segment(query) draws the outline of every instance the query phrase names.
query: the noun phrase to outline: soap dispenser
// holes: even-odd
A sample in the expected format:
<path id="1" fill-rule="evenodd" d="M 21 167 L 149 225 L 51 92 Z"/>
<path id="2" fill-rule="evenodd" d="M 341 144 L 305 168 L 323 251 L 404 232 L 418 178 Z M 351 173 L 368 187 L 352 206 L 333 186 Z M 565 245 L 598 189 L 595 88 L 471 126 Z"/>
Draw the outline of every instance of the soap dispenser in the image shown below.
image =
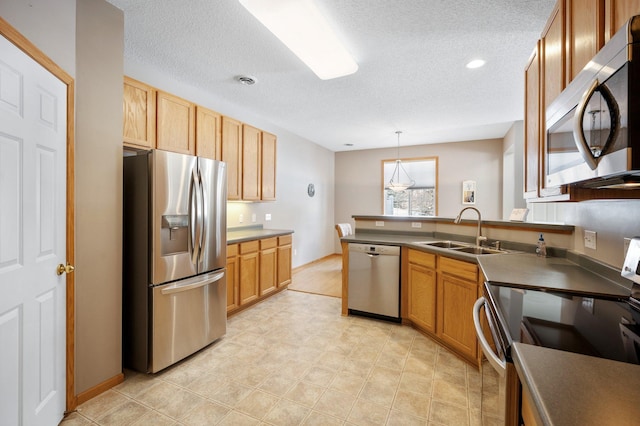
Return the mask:
<path id="1" fill-rule="evenodd" d="M 545 241 L 543 237 L 543 234 L 540 234 L 537 244 L 536 252 L 538 257 L 545 257 L 547 256 L 546 245 Z"/>

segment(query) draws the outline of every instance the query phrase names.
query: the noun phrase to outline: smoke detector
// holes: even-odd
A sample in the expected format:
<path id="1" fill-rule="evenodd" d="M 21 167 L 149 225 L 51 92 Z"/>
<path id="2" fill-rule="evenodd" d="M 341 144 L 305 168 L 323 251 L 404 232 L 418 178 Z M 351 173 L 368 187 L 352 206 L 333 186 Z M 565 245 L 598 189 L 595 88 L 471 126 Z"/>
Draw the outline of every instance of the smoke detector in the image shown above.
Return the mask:
<path id="1" fill-rule="evenodd" d="M 258 80 L 254 77 L 245 75 L 240 75 L 235 77 L 236 81 L 237 81 L 244 85 L 252 85 L 256 83 L 257 81 Z"/>

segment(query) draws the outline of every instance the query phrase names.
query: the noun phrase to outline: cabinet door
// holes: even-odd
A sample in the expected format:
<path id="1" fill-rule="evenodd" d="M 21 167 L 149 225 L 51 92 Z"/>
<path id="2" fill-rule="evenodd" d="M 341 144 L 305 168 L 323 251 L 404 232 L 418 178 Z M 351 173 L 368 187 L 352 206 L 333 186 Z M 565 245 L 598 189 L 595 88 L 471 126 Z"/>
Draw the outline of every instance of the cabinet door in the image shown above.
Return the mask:
<path id="1" fill-rule="evenodd" d="M 543 32 L 541 44 L 542 66 L 542 105 L 546 107 L 559 95 L 564 88 L 565 76 L 565 9 L 563 0 L 558 0 Z M 540 112 L 543 118 L 545 112 L 543 108 Z"/>
<path id="2" fill-rule="evenodd" d="M 260 130 L 246 124 L 243 125 L 242 146 L 242 200 L 256 201 L 260 200 L 261 194 L 261 166 L 260 162 L 261 154 L 261 144 L 262 138 Z"/>
<path id="3" fill-rule="evenodd" d="M 525 70 L 525 110 L 524 133 L 525 138 L 524 142 L 525 146 L 524 153 L 524 199 L 537 198 L 539 195 L 539 186 L 541 173 L 540 166 L 541 127 L 540 104 L 540 56 L 539 54 L 540 42 L 538 42 L 536 47 Z"/>
<path id="4" fill-rule="evenodd" d="M 437 295 L 438 303 L 437 335 L 444 342 L 454 348 L 457 352 L 475 362 L 477 355 L 477 340 L 473 320 L 473 306 L 477 298 L 477 282 L 463 279 L 441 272 L 438 277 Z"/>
<path id="5" fill-rule="evenodd" d="M 227 163 L 227 187 L 228 185 L 227 196 L 227 200 L 241 200 L 242 173 L 241 156 L 241 146 L 242 136 L 241 132 L 242 124 L 238 121 L 228 117 L 222 117 L 222 135 L 221 160 Z"/>
<path id="6" fill-rule="evenodd" d="M 221 115 L 216 112 L 200 106 L 196 106 L 196 155 L 202 157 L 218 160 L 221 160 Z"/>
<path id="7" fill-rule="evenodd" d="M 259 294 L 259 249 L 258 241 L 253 241 L 240 244 L 240 261 L 239 265 L 240 275 L 240 305 L 245 304 L 258 298 Z"/>
<path id="8" fill-rule="evenodd" d="M 272 201 L 276 200 L 276 151 L 277 139 L 275 135 L 266 132 L 262 132 L 262 144 L 261 167 L 261 199 L 265 201 Z"/>
<path id="9" fill-rule="evenodd" d="M 239 307 L 239 265 L 237 253 L 238 245 L 234 244 L 227 247 L 227 255 L 228 253 L 226 270 L 227 278 L 227 313 L 233 311 Z"/>
<path id="10" fill-rule="evenodd" d="M 154 88 L 145 84 L 125 76 L 124 80 L 123 103 L 123 141 L 125 145 L 150 149 L 156 148 L 156 139 L 155 135 L 156 125 L 156 93 Z"/>
<path id="11" fill-rule="evenodd" d="M 567 50 L 567 63 L 566 84 L 569 84 L 600 49 L 604 44 L 604 8 L 605 10 L 604 0 L 566 0 Z"/>
<path id="12" fill-rule="evenodd" d="M 408 315 L 410 320 L 419 327 L 434 334 L 436 330 L 436 271 L 414 263 L 408 263 Z"/>
<path id="13" fill-rule="evenodd" d="M 278 264 L 277 269 L 277 285 L 280 287 L 290 284 L 292 279 L 292 245 L 291 243 L 292 239 L 291 235 L 278 237 L 278 251 L 277 260 Z"/>
<path id="14" fill-rule="evenodd" d="M 158 90 L 157 97 L 157 148 L 160 149 L 174 152 L 193 155 L 195 152 L 195 105 L 183 99 Z"/>
<path id="15" fill-rule="evenodd" d="M 607 41 L 632 17 L 640 14 L 640 0 L 605 0 L 605 41 Z"/>
<path id="16" fill-rule="evenodd" d="M 260 296 L 270 293 L 276 290 L 277 286 L 277 247 L 270 248 L 260 251 Z"/>

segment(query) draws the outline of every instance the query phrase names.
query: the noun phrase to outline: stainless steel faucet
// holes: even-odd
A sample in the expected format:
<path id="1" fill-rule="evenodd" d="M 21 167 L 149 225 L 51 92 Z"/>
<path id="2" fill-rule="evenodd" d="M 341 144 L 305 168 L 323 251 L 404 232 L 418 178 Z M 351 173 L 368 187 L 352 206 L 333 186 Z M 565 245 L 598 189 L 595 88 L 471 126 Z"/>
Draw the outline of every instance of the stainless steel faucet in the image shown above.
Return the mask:
<path id="1" fill-rule="evenodd" d="M 480 246 L 482 241 L 486 240 L 487 238 L 481 235 L 481 214 L 479 210 L 477 208 L 473 207 L 464 207 L 460 212 L 454 221 L 455 224 L 459 224 L 461 220 L 462 213 L 466 210 L 470 209 L 475 211 L 476 212 L 478 216 L 477 223 L 476 246 Z"/>

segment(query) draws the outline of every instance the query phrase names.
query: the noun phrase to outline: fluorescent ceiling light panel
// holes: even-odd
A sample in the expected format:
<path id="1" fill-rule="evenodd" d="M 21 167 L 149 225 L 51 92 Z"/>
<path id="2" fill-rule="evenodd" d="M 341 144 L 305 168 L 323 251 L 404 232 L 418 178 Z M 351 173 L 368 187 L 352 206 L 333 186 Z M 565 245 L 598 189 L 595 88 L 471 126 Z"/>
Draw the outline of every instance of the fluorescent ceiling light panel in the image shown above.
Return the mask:
<path id="1" fill-rule="evenodd" d="M 344 76 L 357 72 L 358 66 L 341 43 L 315 5 L 312 0 L 238 0 L 242 5 L 275 35 L 295 54 L 321 79 L 325 80 Z"/>

